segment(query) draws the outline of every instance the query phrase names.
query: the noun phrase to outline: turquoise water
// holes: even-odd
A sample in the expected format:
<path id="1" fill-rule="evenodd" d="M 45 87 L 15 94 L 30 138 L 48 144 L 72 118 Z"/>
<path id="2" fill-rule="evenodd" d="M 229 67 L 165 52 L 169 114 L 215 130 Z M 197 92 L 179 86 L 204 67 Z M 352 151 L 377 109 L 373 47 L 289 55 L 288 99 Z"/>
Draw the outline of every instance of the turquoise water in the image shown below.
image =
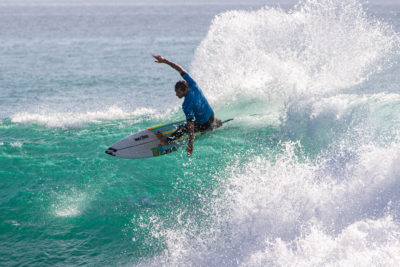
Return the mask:
<path id="1" fill-rule="evenodd" d="M 0 265 L 9 266 L 309 266 L 395 266 L 400 260 L 400 126 L 399 5 L 330 0 L 316 2 L 306 0 L 296 4 L 183 4 L 98 5 L 30 6 L 1 5 L 0 10 L 0 228 Z M 184 149 L 161 157 L 133 160 L 115 158 L 103 153 L 109 146 L 130 134 L 161 123 L 182 119 L 181 101 L 174 96 L 173 85 L 180 77 L 167 66 L 154 63 L 151 53 L 161 54 L 185 67 L 197 81 L 220 119 L 236 118 L 223 127 L 196 139 L 193 156 L 187 158 Z"/>

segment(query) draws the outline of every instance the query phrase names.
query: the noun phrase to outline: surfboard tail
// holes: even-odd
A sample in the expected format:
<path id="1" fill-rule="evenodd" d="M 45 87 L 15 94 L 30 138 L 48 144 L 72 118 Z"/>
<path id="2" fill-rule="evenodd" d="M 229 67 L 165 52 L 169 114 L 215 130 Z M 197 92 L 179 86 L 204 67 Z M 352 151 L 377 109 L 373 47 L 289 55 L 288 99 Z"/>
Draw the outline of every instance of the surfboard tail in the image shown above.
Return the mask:
<path id="1" fill-rule="evenodd" d="M 222 121 L 222 124 L 224 124 L 233 120 L 235 119 L 232 118 Z"/>

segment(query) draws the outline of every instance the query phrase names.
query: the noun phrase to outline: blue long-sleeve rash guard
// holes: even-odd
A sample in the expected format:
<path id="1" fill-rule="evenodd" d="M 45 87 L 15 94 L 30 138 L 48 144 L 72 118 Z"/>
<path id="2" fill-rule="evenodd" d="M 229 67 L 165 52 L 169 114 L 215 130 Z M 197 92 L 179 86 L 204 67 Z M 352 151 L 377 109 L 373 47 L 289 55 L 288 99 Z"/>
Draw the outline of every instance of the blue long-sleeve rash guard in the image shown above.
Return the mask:
<path id="1" fill-rule="evenodd" d="M 182 104 L 182 108 L 187 119 L 192 119 L 194 118 L 197 123 L 202 124 L 206 123 L 210 118 L 213 113 L 213 111 L 203 93 L 194 80 L 190 76 L 188 73 L 184 73 L 182 76 L 184 80 L 189 84 L 189 90 Z"/>

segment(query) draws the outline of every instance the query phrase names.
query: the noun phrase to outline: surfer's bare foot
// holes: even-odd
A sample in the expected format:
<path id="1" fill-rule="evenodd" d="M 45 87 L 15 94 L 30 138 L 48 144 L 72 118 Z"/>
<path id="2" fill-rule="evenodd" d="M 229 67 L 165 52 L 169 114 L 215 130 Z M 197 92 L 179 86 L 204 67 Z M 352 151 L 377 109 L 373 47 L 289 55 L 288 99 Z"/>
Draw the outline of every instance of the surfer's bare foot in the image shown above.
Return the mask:
<path id="1" fill-rule="evenodd" d="M 168 138 L 164 136 L 161 132 L 158 131 L 156 134 L 157 138 L 160 140 L 160 144 L 163 145 L 167 145 L 168 143 Z"/>

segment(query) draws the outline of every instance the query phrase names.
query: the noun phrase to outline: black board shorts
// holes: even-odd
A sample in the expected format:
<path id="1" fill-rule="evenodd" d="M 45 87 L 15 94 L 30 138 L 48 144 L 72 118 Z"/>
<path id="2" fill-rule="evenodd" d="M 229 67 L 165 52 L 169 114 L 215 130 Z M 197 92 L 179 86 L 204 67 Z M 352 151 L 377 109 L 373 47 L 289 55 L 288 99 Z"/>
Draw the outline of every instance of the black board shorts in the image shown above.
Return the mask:
<path id="1" fill-rule="evenodd" d="M 194 121 L 194 132 L 202 132 L 211 129 L 214 121 L 214 114 L 213 112 L 209 119 L 206 123 L 202 124 L 196 123 L 196 121 Z M 167 138 L 169 139 L 168 142 L 169 143 L 177 139 L 178 139 L 188 132 L 188 128 L 187 123 L 183 123 L 185 124 L 180 125 L 175 132 L 174 132 Z"/>

